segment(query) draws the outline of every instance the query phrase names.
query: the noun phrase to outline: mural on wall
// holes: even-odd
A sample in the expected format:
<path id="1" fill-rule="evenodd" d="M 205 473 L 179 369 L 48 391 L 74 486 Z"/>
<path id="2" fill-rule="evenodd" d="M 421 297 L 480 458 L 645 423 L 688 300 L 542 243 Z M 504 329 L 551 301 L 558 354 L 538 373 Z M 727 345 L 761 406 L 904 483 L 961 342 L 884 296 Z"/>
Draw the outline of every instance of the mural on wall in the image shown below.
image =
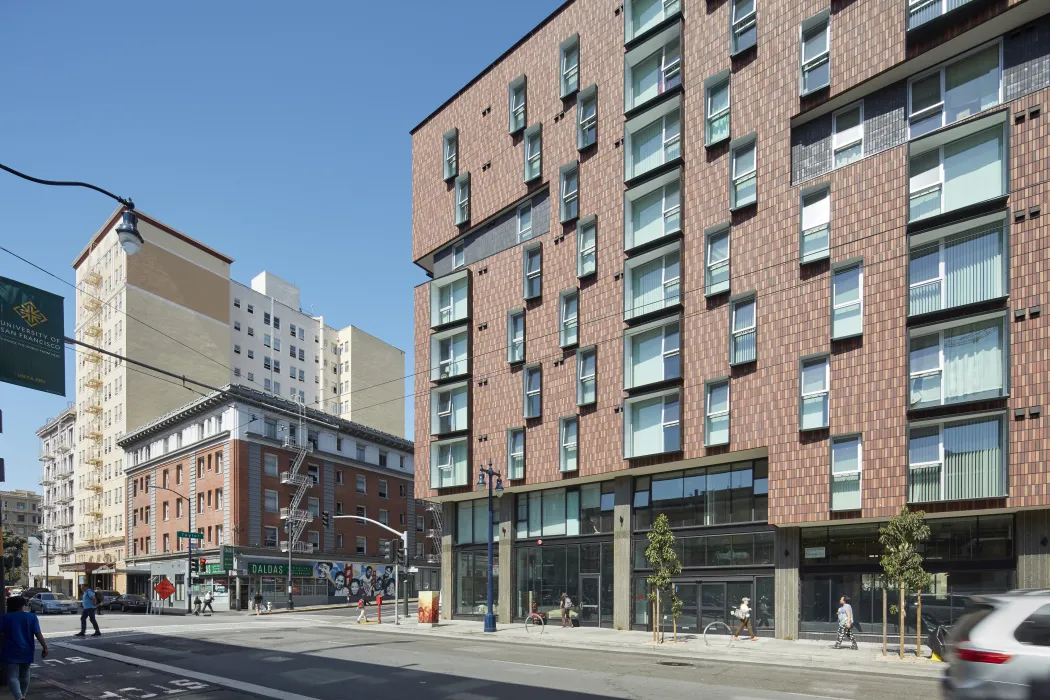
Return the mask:
<path id="1" fill-rule="evenodd" d="M 343 562 L 315 562 L 314 567 L 314 575 L 317 580 L 327 582 L 329 597 L 346 598 L 349 603 L 355 603 L 360 600 L 372 601 L 378 595 L 391 600 L 395 597 L 396 585 L 394 567 L 381 564 L 367 564 Z"/>

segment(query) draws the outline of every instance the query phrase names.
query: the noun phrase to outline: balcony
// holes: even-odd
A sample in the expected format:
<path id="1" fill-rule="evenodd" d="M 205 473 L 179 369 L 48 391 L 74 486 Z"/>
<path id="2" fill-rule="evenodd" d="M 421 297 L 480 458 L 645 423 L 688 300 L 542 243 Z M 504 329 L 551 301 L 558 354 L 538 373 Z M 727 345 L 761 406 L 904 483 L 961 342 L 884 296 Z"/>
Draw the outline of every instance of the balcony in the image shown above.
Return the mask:
<path id="1" fill-rule="evenodd" d="M 101 519 L 103 514 L 102 512 L 102 508 L 100 504 L 94 504 L 86 506 L 86 515 L 90 516 L 96 519 Z"/>
<path id="2" fill-rule="evenodd" d="M 55 500 L 55 504 L 60 505 L 65 505 L 71 503 L 74 497 L 70 494 L 66 494 L 58 497 Z"/>
<path id="3" fill-rule="evenodd" d="M 427 538 L 442 538 L 442 530 L 434 528 L 429 528 L 431 529 L 427 529 L 425 533 Z"/>
<path id="4" fill-rule="evenodd" d="M 97 442 L 101 442 L 103 438 L 103 434 L 97 430 L 92 430 L 85 433 L 85 438 Z"/>
<path id="5" fill-rule="evenodd" d="M 103 485 L 100 481 L 96 481 L 92 480 L 85 484 L 85 488 L 94 492 L 99 493 L 103 490 Z"/>
<path id="6" fill-rule="evenodd" d="M 102 337 L 103 333 L 101 326 L 94 324 L 85 327 L 84 332 L 86 335 L 96 339 Z"/>
<path id="7" fill-rule="evenodd" d="M 299 487 L 306 485 L 311 485 L 314 483 L 313 479 L 310 475 L 303 473 L 293 473 L 289 471 L 281 472 L 280 479 L 280 483 L 293 485 Z"/>
<path id="8" fill-rule="evenodd" d="M 51 485 L 53 482 L 51 478 L 47 476 L 43 478 L 38 482 L 40 485 L 47 486 Z"/>
<path id="9" fill-rule="evenodd" d="M 280 518 L 283 520 L 288 520 L 300 522 L 311 522 L 314 517 L 310 511 L 306 510 L 286 508 L 280 508 Z"/>
<path id="10" fill-rule="evenodd" d="M 96 454 L 94 455 L 90 455 L 85 458 L 85 462 L 90 465 L 96 468 L 102 468 L 103 462 L 100 456 Z"/>
<path id="11" fill-rule="evenodd" d="M 1002 313 L 989 316 L 968 319 L 966 323 L 944 324 L 912 330 L 909 342 L 910 408 L 915 409 L 1000 398 L 1007 394 L 1009 378 L 1006 357 L 1007 319 Z"/>
<path id="12" fill-rule="evenodd" d="M 103 383 L 101 379 L 95 378 L 90 378 L 84 382 L 84 387 L 94 390 L 98 390 L 103 387 Z"/>
<path id="13" fill-rule="evenodd" d="M 307 453 L 312 453 L 314 449 L 314 446 L 312 442 L 308 441 L 304 444 L 300 441 L 293 437 L 285 437 L 281 444 L 285 449 L 294 450 L 298 450 L 305 449 Z"/>
<path id="14" fill-rule="evenodd" d="M 439 513 L 439 514 L 443 512 L 443 506 L 441 503 L 432 501 L 427 501 L 425 507 L 425 511 L 433 513 Z"/>
<path id="15" fill-rule="evenodd" d="M 93 351 L 84 352 L 82 356 L 85 361 L 96 365 L 101 364 L 103 358 L 101 353 Z"/>
<path id="16" fill-rule="evenodd" d="M 103 280 L 102 275 L 98 272 L 93 270 L 85 274 L 83 281 L 86 284 L 97 287 L 100 286 Z"/>
<path id="17" fill-rule="evenodd" d="M 625 267 L 624 280 L 624 297 L 625 301 L 624 320 L 629 322 L 663 312 L 668 309 L 675 308 L 681 303 L 680 288 L 680 243 L 675 243 L 628 260 Z"/>
<path id="18" fill-rule="evenodd" d="M 300 541 L 297 541 L 291 552 L 295 553 L 310 554 L 314 552 L 314 547 L 312 543 Z M 282 552 L 288 552 L 288 541 L 283 539 L 280 543 L 280 548 Z"/>
<path id="19" fill-rule="evenodd" d="M 426 554 L 425 559 L 426 563 L 431 564 L 438 564 L 441 562 L 441 558 L 439 554 Z"/>
<path id="20" fill-rule="evenodd" d="M 976 0 L 909 0 L 907 11 L 907 30 L 910 35 L 913 31 L 925 26 L 944 16 L 968 5 L 976 5 Z"/>
<path id="21" fill-rule="evenodd" d="M 99 404 L 94 403 L 90 403 L 85 405 L 85 412 L 94 415 L 100 415 L 103 411 L 103 407 Z"/>
<path id="22" fill-rule="evenodd" d="M 73 474 L 73 469 L 60 469 L 53 471 L 52 475 L 55 482 L 67 479 L 72 478 Z"/>
<path id="23" fill-rule="evenodd" d="M 85 295 L 85 297 L 82 301 L 82 307 L 89 312 L 94 313 L 101 307 L 102 302 L 97 297 Z"/>

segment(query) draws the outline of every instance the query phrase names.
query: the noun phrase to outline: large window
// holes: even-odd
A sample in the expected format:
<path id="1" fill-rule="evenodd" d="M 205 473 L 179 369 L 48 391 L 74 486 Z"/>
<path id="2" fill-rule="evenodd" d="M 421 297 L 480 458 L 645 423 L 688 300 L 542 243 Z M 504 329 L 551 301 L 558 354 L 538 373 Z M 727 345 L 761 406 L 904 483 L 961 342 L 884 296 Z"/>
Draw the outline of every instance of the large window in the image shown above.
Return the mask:
<path id="1" fill-rule="evenodd" d="M 681 100 L 677 97 L 629 121 L 625 125 L 625 181 L 642 175 L 681 156 Z"/>
<path id="2" fill-rule="evenodd" d="M 825 10 L 803 22 L 800 29 L 800 94 L 805 95 L 828 86 L 830 82 L 830 63 L 829 59 L 830 37 L 829 11 Z"/>
<path id="3" fill-rule="evenodd" d="M 826 356 L 803 359 L 800 366 L 800 431 L 828 428 L 829 422 L 830 359 Z"/>
<path id="4" fill-rule="evenodd" d="M 851 263 L 834 269 L 832 284 L 832 327 L 831 334 L 832 340 L 862 335 L 863 317 L 862 309 L 863 299 L 863 272 L 861 263 Z"/>
<path id="5" fill-rule="evenodd" d="M 576 604 L 582 600 L 579 587 L 582 576 L 592 575 L 592 581 L 600 576 L 601 586 L 601 611 L 588 607 L 580 610 L 581 623 L 596 622 L 595 613 L 600 613 L 603 624 L 609 624 L 613 614 L 613 559 L 611 542 L 593 542 L 595 543 L 547 545 L 533 547 L 515 546 L 516 563 L 515 576 L 517 593 L 514 614 L 520 618 L 532 612 L 548 616 L 551 625 L 560 617 L 560 593 L 565 592 Z M 597 604 L 599 600 L 588 600 L 589 604 Z"/>
<path id="6" fill-rule="evenodd" d="M 590 347 L 578 351 L 576 356 L 577 364 L 577 404 L 581 406 L 595 403 L 596 399 L 596 347 Z"/>
<path id="7" fill-rule="evenodd" d="M 757 200 L 756 149 L 756 140 L 754 136 L 749 136 L 741 139 L 731 146 L 731 206 L 733 210 L 754 204 Z"/>
<path id="8" fill-rule="evenodd" d="M 537 245 L 534 247 L 525 249 L 524 254 L 523 280 L 524 286 L 524 299 L 531 299 L 539 297 L 542 292 L 542 249 Z"/>
<path id="9" fill-rule="evenodd" d="M 912 425 L 909 429 L 909 462 L 908 499 L 912 504 L 948 500 L 966 500 L 1004 497 L 1006 493 L 1005 472 L 1005 443 L 1006 433 L 1003 416 L 998 414 L 939 423 Z"/>
<path id="10" fill-rule="evenodd" d="M 436 436 L 469 429 L 468 406 L 468 384 L 464 382 L 450 386 L 431 389 L 431 433 Z"/>
<path id="11" fill-rule="evenodd" d="M 525 358 L 525 314 L 523 309 L 515 309 L 508 313 L 507 333 L 508 351 L 508 363 L 514 363 L 523 362 Z"/>
<path id="12" fill-rule="evenodd" d="M 680 319 L 671 320 L 662 320 L 631 329 L 626 334 L 624 340 L 624 389 L 631 389 L 681 377 L 680 332 Z"/>
<path id="13" fill-rule="evenodd" d="M 730 104 L 730 72 L 726 70 L 705 81 L 705 101 L 706 105 L 705 120 L 705 145 L 710 146 L 725 141 L 730 137 L 730 123 L 731 119 Z"/>
<path id="14" fill-rule="evenodd" d="M 861 510 L 862 440 L 860 434 L 848 436 L 837 436 L 831 439 L 831 486 L 830 505 L 832 511 L 853 510 Z"/>
<path id="15" fill-rule="evenodd" d="M 458 129 L 454 128 L 445 133 L 443 137 L 443 180 L 448 181 L 454 178 L 458 175 Z"/>
<path id="16" fill-rule="evenodd" d="M 643 44 L 628 51 L 625 57 L 625 111 L 629 111 L 676 87 L 681 84 L 681 44 L 680 40 L 681 26 L 677 23 L 648 40 Z"/>
<path id="17" fill-rule="evenodd" d="M 526 460 L 525 447 L 525 430 L 521 428 L 515 428 L 507 431 L 507 444 L 508 460 L 507 467 L 508 479 L 513 480 L 517 480 L 525 478 L 525 464 Z"/>
<path id="18" fill-rule="evenodd" d="M 430 284 L 431 296 L 431 326 L 435 327 L 466 320 L 469 314 L 468 289 L 467 272 L 463 271 L 440 280 L 436 280 Z"/>
<path id="19" fill-rule="evenodd" d="M 625 220 L 624 243 L 625 251 L 677 233 L 681 230 L 680 209 L 680 170 L 659 177 L 626 191 L 625 196 Z"/>
<path id="20" fill-rule="evenodd" d="M 564 292 L 560 295 L 560 322 L 559 345 L 564 348 L 574 346 L 578 343 L 579 337 L 578 320 L 579 292 L 575 290 Z"/>
<path id="21" fill-rule="evenodd" d="M 1002 297 L 1007 294 L 1007 267 L 1005 221 L 998 215 L 912 237 L 909 259 L 909 315 L 917 315 Z"/>
<path id="22" fill-rule="evenodd" d="M 614 482 L 610 481 L 576 487 L 552 489 L 518 494 L 516 504 L 516 528 L 518 540 L 559 535 L 577 536 L 613 532 Z"/>
<path id="23" fill-rule="evenodd" d="M 456 486 L 464 486 L 468 484 L 468 471 L 467 454 L 468 440 L 463 438 L 430 443 L 431 466 L 431 488 L 438 489 Z"/>
<path id="24" fill-rule="evenodd" d="M 513 134 L 525 128 L 527 122 L 526 107 L 526 76 L 522 75 L 510 82 L 508 88 L 509 114 L 509 132 Z"/>
<path id="25" fill-rule="evenodd" d="M 560 97 L 564 99 L 579 89 L 579 67 L 580 58 L 579 35 L 575 34 L 560 45 Z"/>
<path id="26" fill-rule="evenodd" d="M 676 14 L 680 11 L 680 0 L 626 0 L 625 6 L 625 42 L 629 42 Z"/>
<path id="27" fill-rule="evenodd" d="M 577 148 L 581 151 L 596 144 L 597 130 L 597 85 L 591 85 L 580 91 L 577 98 Z"/>
<path id="28" fill-rule="evenodd" d="M 755 5 L 756 0 L 731 0 L 732 4 L 731 29 L 731 54 L 738 54 L 756 45 L 757 39 L 757 31 Z"/>
<path id="29" fill-rule="evenodd" d="M 681 300 L 680 295 L 680 244 L 676 243 L 626 261 L 624 284 L 625 292 L 625 304 L 624 319 L 629 320 L 679 304 Z"/>
<path id="30" fill-rule="evenodd" d="M 817 187 L 803 192 L 801 196 L 800 251 L 800 264 L 827 258 L 830 250 L 830 188 L 826 185 L 821 185 Z"/>
<path id="31" fill-rule="evenodd" d="M 730 348 L 730 365 L 742 364 L 755 361 L 757 357 L 756 344 L 756 298 L 752 295 L 733 301 L 730 305 L 730 323 L 731 327 Z"/>
<path id="32" fill-rule="evenodd" d="M 962 119 L 969 118 L 1002 102 L 1002 73 L 1000 57 L 1001 44 L 996 42 L 911 79 L 909 83 L 909 136 L 914 138 Z"/>
<path id="33" fill-rule="evenodd" d="M 526 128 L 524 138 L 524 182 L 530 182 L 542 176 L 542 124 L 538 123 Z"/>
<path id="34" fill-rule="evenodd" d="M 680 401 L 679 391 L 675 389 L 655 396 L 644 396 L 627 400 L 626 405 L 624 425 L 625 437 L 625 457 L 630 458 L 679 451 L 681 446 Z"/>
<path id="35" fill-rule="evenodd" d="M 456 553 L 455 585 L 456 589 L 456 615 L 482 615 L 487 613 L 488 565 L 487 552 L 461 551 Z M 492 575 L 493 612 L 498 611 L 498 559 L 494 553 Z"/>
<path id="36" fill-rule="evenodd" d="M 590 216 L 580 220 L 577 231 L 577 275 L 581 278 L 594 274 L 596 270 L 596 217 Z"/>
<path id="37" fill-rule="evenodd" d="M 488 526 L 490 513 L 488 509 L 488 498 L 458 502 L 456 508 L 457 515 L 456 532 L 456 545 L 487 544 L 489 535 Z M 494 500 L 490 526 L 494 542 L 499 540 L 499 526 L 500 520 L 498 502 Z"/>
<path id="38" fill-rule="evenodd" d="M 710 228 L 706 234 L 705 283 L 705 295 L 710 296 L 730 291 L 730 230 L 728 224 Z"/>
<path id="39" fill-rule="evenodd" d="M 730 431 L 730 385 L 728 379 L 721 379 L 705 383 L 705 445 L 710 446 L 729 444 Z"/>
<path id="40" fill-rule="evenodd" d="M 468 358 L 467 354 L 468 340 L 468 331 L 459 329 L 442 332 L 431 336 L 431 381 L 438 381 L 466 374 L 468 369 Z"/>
<path id="41" fill-rule="evenodd" d="M 579 214 L 579 172 L 578 163 L 575 161 L 567 165 L 561 167 L 559 172 L 560 194 L 559 214 L 561 223 L 567 223 L 578 218 Z"/>
<path id="42" fill-rule="evenodd" d="M 909 345 L 910 408 L 922 408 L 966 401 L 984 400 L 1004 396 L 1008 387 L 1007 334 L 1006 318 L 1000 314 L 966 322 L 911 329 Z"/>
<path id="43" fill-rule="evenodd" d="M 559 455 L 559 466 L 562 473 L 578 471 L 578 421 L 576 416 L 571 417 L 562 418 L 559 423 L 560 444 Z"/>
<path id="44" fill-rule="evenodd" d="M 633 505 L 636 530 L 649 529 L 656 515 L 666 514 L 672 527 L 688 527 L 762 521 L 768 519 L 768 464 L 766 459 L 755 460 L 636 478 Z"/>
<path id="45" fill-rule="evenodd" d="M 864 116 L 863 101 L 849 106 L 834 113 L 833 120 L 834 124 L 833 145 L 833 167 L 839 168 L 862 158 L 864 154 Z"/>
<path id="46" fill-rule="evenodd" d="M 540 416 L 542 411 L 542 374 L 540 365 L 526 367 L 523 373 L 523 414 L 525 418 L 536 418 Z"/>

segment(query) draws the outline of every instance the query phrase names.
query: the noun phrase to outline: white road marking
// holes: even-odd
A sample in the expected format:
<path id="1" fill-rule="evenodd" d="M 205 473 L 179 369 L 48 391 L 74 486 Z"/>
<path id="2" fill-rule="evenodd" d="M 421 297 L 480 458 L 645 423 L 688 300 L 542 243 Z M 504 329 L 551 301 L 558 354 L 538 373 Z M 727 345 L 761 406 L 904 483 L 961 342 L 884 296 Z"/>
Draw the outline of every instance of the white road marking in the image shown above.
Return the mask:
<path id="1" fill-rule="evenodd" d="M 578 670 L 572 668 L 552 666 L 509 661 L 505 661 L 497 659 L 488 659 L 487 661 L 491 662 L 539 668 L 574 671 Z"/>
<path id="2" fill-rule="evenodd" d="M 277 690 L 252 683 L 245 682 L 137 658 L 81 645 L 73 645 L 62 642 L 58 642 L 54 645 L 86 654 L 117 661 L 169 674 L 192 679 L 242 692 L 254 694 L 276 700 L 319 700 L 318 698 L 282 690 Z"/>

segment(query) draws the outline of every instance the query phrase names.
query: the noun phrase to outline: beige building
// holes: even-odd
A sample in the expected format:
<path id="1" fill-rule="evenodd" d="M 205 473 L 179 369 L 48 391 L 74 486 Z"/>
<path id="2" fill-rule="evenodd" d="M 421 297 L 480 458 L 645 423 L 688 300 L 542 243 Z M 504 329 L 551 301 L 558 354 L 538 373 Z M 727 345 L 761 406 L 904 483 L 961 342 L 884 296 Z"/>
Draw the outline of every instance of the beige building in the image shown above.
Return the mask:
<path id="1" fill-rule="evenodd" d="M 42 463 L 41 485 L 43 492 L 40 508 L 42 520 L 40 531 L 41 544 L 45 544 L 43 555 L 50 559 L 50 566 L 44 567 L 44 575 L 51 579 L 45 584 L 54 591 L 72 593 L 76 575 L 71 571 L 62 572 L 60 566 L 74 564 L 75 521 L 74 514 L 74 472 L 76 457 L 76 426 L 77 414 L 74 402 L 70 402 L 66 409 L 56 417 L 48 419 L 36 433 L 40 440 L 38 457 Z"/>
<path id="2" fill-rule="evenodd" d="M 41 498 L 40 494 L 26 490 L 13 490 L 9 491 L 0 491 L 0 498 L 3 502 L 2 528 L 23 537 L 36 536 L 42 523 Z"/>

